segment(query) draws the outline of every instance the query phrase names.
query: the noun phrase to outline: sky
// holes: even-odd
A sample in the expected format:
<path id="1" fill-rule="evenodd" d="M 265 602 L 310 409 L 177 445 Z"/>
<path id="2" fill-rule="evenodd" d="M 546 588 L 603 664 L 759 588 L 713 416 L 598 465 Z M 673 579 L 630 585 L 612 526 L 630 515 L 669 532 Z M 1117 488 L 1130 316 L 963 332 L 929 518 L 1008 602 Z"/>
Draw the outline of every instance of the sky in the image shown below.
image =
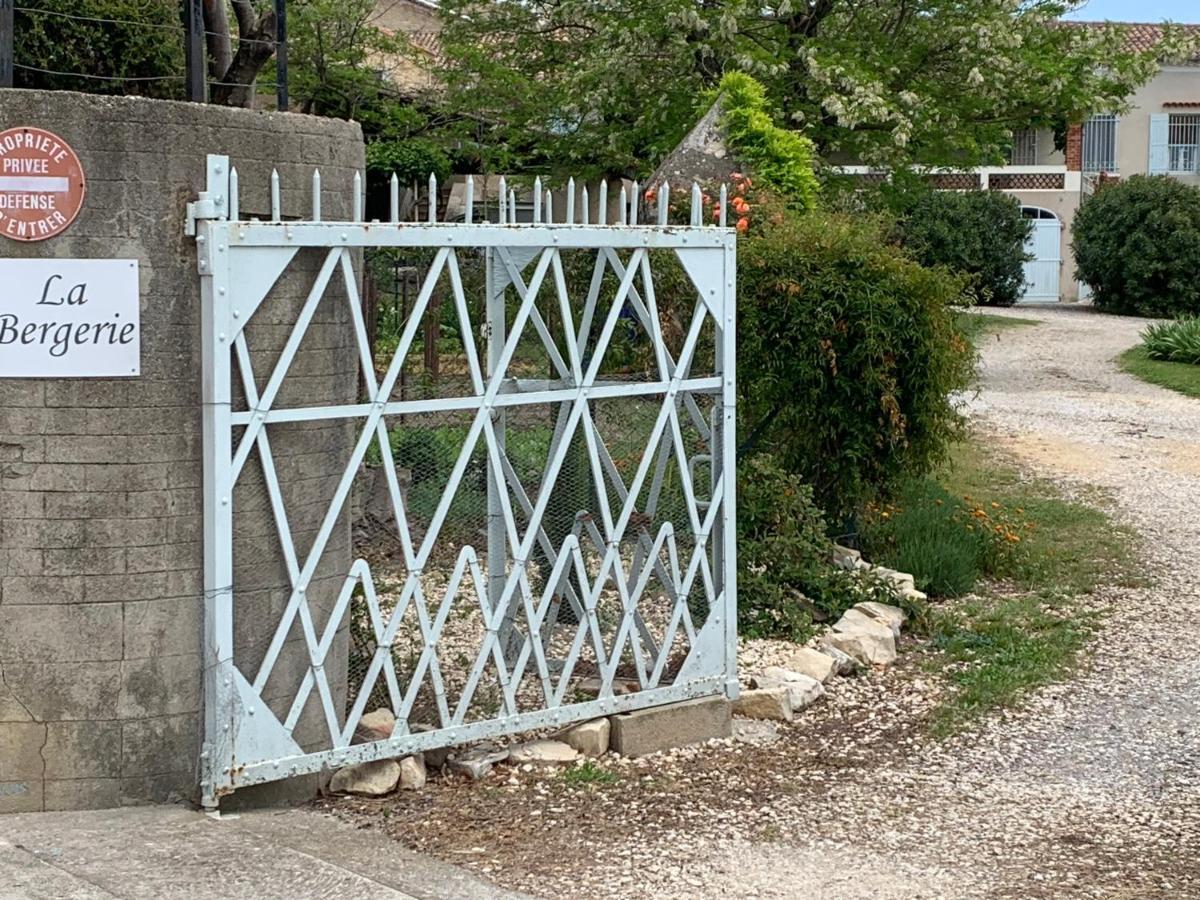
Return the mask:
<path id="1" fill-rule="evenodd" d="M 1090 0 L 1080 8 L 1065 17 L 1069 19 L 1088 20 L 1108 20 L 1146 22 L 1155 22 L 1167 19 L 1179 23 L 1200 24 L 1200 2 L 1196 0 Z"/>

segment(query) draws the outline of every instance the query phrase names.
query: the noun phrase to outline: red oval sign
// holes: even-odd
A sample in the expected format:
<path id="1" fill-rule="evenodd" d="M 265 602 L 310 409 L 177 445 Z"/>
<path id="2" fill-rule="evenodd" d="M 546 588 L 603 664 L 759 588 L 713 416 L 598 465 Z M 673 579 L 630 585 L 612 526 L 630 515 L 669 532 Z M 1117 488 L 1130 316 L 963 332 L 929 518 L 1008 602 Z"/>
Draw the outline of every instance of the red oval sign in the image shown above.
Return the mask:
<path id="1" fill-rule="evenodd" d="M 81 163 L 73 150 L 65 141 L 49 131 L 31 127 L 19 127 L 0 132 L 0 235 L 19 241 L 44 241 L 61 233 L 73 222 L 81 210 L 86 190 L 86 181 Z"/>

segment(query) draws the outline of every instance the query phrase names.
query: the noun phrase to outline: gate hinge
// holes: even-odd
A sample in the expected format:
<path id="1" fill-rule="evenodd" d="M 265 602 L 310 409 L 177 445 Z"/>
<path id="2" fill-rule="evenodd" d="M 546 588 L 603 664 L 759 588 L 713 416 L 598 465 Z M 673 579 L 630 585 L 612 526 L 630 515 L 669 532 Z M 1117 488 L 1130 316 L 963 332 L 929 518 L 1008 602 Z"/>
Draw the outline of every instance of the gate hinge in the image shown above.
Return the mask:
<path id="1" fill-rule="evenodd" d="M 186 218 L 185 233 L 190 236 L 196 236 L 196 221 L 220 219 L 226 216 L 227 195 L 230 188 L 229 172 L 231 167 L 227 156 L 211 154 L 207 157 L 206 190 L 199 192 L 197 200 L 188 203 L 186 209 Z"/>

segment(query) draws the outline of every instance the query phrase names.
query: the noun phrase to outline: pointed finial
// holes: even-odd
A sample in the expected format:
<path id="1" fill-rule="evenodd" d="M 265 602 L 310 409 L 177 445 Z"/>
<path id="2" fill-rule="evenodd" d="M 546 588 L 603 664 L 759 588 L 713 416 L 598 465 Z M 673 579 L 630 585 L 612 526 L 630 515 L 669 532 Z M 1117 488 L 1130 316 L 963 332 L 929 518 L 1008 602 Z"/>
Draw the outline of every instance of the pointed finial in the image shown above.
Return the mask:
<path id="1" fill-rule="evenodd" d="M 396 225 L 399 221 L 400 196 L 399 189 L 399 181 L 397 173 L 393 172 L 390 181 L 390 222 Z"/>
<path id="2" fill-rule="evenodd" d="M 511 220 L 511 224 L 517 224 L 517 206 L 515 190 L 509 190 L 509 209 Z"/>
<path id="3" fill-rule="evenodd" d="M 691 225 L 696 226 L 703 224 L 703 201 L 701 189 L 697 182 L 693 181 L 691 196 Z"/>
<path id="4" fill-rule="evenodd" d="M 727 185 L 721 184 L 719 192 L 719 219 L 718 223 L 721 228 L 726 227 L 727 221 Z"/>
<path id="5" fill-rule="evenodd" d="M 542 214 L 542 191 L 540 176 L 535 178 L 533 190 L 534 210 L 533 220 L 536 225 L 541 222 Z"/>
<path id="6" fill-rule="evenodd" d="M 575 183 L 573 177 L 569 177 L 567 186 L 565 224 L 569 225 L 574 224 L 575 200 Z"/>
<path id="7" fill-rule="evenodd" d="M 589 224 L 590 215 L 589 194 L 586 184 L 582 187 L 581 196 L 581 209 L 582 207 L 581 223 L 585 225 Z"/>
<path id="8" fill-rule="evenodd" d="M 319 169 L 315 169 L 312 178 L 312 221 L 317 222 L 321 222 L 321 177 Z"/>
<path id="9" fill-rule="evenodd" d="M 670 183 L 664 180 L 660 186 L 657 199 L 658 203 L 657 213 L 658 225 L 667 225 L 670 191 Z"/>
<path id="10" fill-rule="evenodd" d="M 280 182 L 278 171 L 273 169 L 271 176 L 271 209 L 272 221 L 278 222 L 281 221 L 281 205 Z"/>
<path id="11" fill-rule="evenodd" d="M 363 214 L 363 205 L 362 178 L 360 173 L 356 171 L 354 176 L 353 185 L 353 192 L 352 221 L 361 223 Z"/>
<path id="12" fill-rule="evenodd" d="M 629 225 L 638 225 L 638 214 L 641 198 L 639 192 L 639 183 L 635 180 L 632 185 L 632 191 L 630 208 L 629 213 Z"/>
<path id="13" fill-rule="evenodd" d="M 473 176 L 468 175 L 466 185 L 465 212 L 465 220 L 467 224 L 473 224 L 474 212 L 474 185 Z"/>
<path id="14" fill-rule="evenodd" d="M 545 191 L 545 224 L 553 224 L 553 196 L 551 190 L 547 189 Z"/>
<path id="15" fill-rule="evenodd" d="M 229 178 L 229 191 L 230 195 L 228 209 L 229 211 L 228 216 L 231 221 L 238 221 L 239 217 L 239 192 L 239 177 L 236 167 L 231 167 Z"/>
<path id="16" fill-rule="evenodd" d="M 601 225 L 607 225 L 608 202 L 607 198 L 608 190 L 608 186 L 607 177 L 600 182 L 598 198 L 597 223 Z"/>
<path id="17" fill-rule="evenodd" d="M 628 223 L 628 217 L 629 207 L 627 191 L 623 184 L 620 193 L 620 211 L 619 224 L 624 225 Z"/>
<path id="18" fill-rule="evenodd" d="M 431 172 L 429 178 L 429 198 L 428 221 L 431 223 L 437 223 L 437 179 L 435 174 Z"/>

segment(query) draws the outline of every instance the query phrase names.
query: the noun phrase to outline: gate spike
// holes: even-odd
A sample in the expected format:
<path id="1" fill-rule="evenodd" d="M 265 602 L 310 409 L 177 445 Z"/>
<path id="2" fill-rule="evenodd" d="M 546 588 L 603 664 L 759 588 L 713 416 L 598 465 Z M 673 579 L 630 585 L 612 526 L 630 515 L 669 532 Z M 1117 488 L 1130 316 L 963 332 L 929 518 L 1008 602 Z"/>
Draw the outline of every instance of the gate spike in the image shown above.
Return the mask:
<path id="1" fill-rule="evenodd" d="M 533 190 L 534 198 L 534 207 L 533 220 L 535 224 L 541 223 L 542 207 L 542 194 L 541 181 L 540 176 L 535 178 Z"/>
<path id="2" fill-rule="evenodd" d="M 669 182 L 664 180 L 660 186 L 658 196 L 658 225 L 667 225 L 670 190 Z"/>
<path id="3" fill-rule="evenodd" d="M 703 206 L 701 189 L 697 182 L 693 181 L 691 197 L 691 225 L 696 226 L 703 224 Z"/>
<path id="4" fill-rule="evenodd" d="M 390 222 L 397 225 L 399 221 L 399 208 L 400 204 L 399 185 L 398 176 L 394 171 L 390 180 Z"/>
<path id="5" fill-rule="evenodd" d="M 465 218 L 467 224 L 473 224 L 474 210 L 474 185 L 473 176 L 468 175 L 466 185 Z"/>
<path id="6" fill-rule="evenodd" d="M 608 202 L 607 198 L 608 190 L 608 185 L 607 178 L 601 180 L 599 187 L 597 219 L 597 224 L 602 225 L 607 225 L 607 212 Z"/>
<path id="7" fill-rule="evenodd" d="M 628 200 L 626 188 L 622 185 L 620 193 L 620 206 L 619 225 L 626 225 L 628 220 Z"/>
<path id="8" fill-rule="evenodd" d="M 498 216 L 499 224 L 507 224 L 508 218 L 507 202 L 508 200 L 508 193 L 505 176 L 501 176 L 499 181 L 498 194 Z"/>
<path id="9" fill-rule="evenodd" d="M 511 224 L 517 224 L 517 207 L 515 190 L 509 190 L 509 203 L 511 220 Z"/>
<path id="10" fill-rule="evenodd" d="M 412 198 L 413 202 L 412 215 L 412 222 L 419 222 L 419 189 L 418 182 L 414 181 L 412 187 Z"/>
<path id="11" fill-rule="evenodd" d="M 721 184 L 719 194 L 719 227 L 726 227 L 727 219 L 727 214 L 726 210 L 727 202 L 727 185 Z"/>
<path id="12" fill-rule="evenodd" d="M 638 225 L 638 215 L 641 198 L 639 191 L 640 189 L 637 180 L 633 181 L 631 197 L 632 199 L 629 212 L 629 225 Z"/>
<path id="13" fill-rule="evenodd" d="M 321 177 L 319 169 L 314 169 L 312 180 L 312 220 L 315 222 L 321 222 Z"/>
<path id="14" fill-rule="evenodd" d="M 438 192 L 436 175 L 431 172 L 429 178 L 429 198 L 428 221 L 431 223 L 437 223 L 437 200 Z"/>
<path id="15" fill-rule="evenodd" d="M 588 188 L 586 184 L 582 187 L 581 198 L 581 206 L 582 208 L 581 223 L 585 225 L 589 224 L 590 217 L 589 196 Z"/>
<path id="16" fill-rule="evenodd" d="M 231 167 L 229 177 L 229 198 L 228 213 L 230 221 L 238 221 L 239 217 L 239 177 L 236 167 Z"/>
<path id="17" fill-rule="evenodd" d="M 354 176 L 353 185 L 353 192 L 352 221 L 361 223 L 363 215 L 363 205 L 362 178 L 360 173 L 356 171 Z"/>
<path id="18" fill-rule="evenodd" d="M 553 196 L 551 190 L 547 189 L 545 191 L 545 224 L 553 224 Z"/>
<path id="19" fill-rule="evenodd" d="M 575 186 L 573 177 L 568 177 L 567 190 L 565 220 L 565 224 L 569 225 L 574 224 Z"/>
<path id="20" fill-rule="evenodd" d="M 271 209 L 272 221 L 277 222 L 281 221 L 281 209 L 280 180 L 277 170 L 273 170 L 271 176 Z"/>

